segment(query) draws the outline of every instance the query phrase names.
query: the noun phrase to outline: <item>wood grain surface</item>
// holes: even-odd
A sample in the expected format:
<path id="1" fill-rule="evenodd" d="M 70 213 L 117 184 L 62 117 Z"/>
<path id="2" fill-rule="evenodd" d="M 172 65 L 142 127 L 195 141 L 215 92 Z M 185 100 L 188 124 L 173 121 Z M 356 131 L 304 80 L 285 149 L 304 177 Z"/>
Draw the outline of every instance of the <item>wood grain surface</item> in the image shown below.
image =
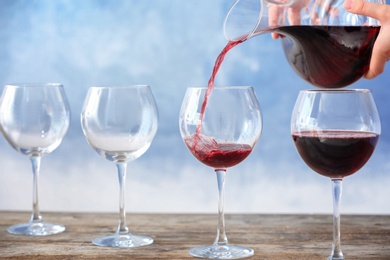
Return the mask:
<path id="1" fill-rule="evenodd" d="M 56 235 L 40 237 L 13 235 L 7 233 L 7 227 L 14 224 L 25 222 L 29 219 L 29 212 L 14 212 L 0 211 L 0 258 L 5 259 L 136 259 L 195 259 L 187 253 L 190 248 L 201 245 L 210 245 L 214 240 L 216 235 L 217 215 L 210 214 L 127 214 L 127 223 L 131 233 L 147 235 L 155 240 L 152 245 L 131 249 L 106 248 L 93 245 L 90 240 L 95 237 L 114 233 L 118 222 L 118 214 L 110 213 L 43 213 L 44 220 L 65 225 L 67 231 Z M 332 217 L 327 215 L 228 214 L 226 215 L 227 235 L 231 244 L 244 245 L 254 249 L 255 255 L 246 259 L 326 259 L 330 252 L 332 243 Z M 346 260 L 365 259 L 390 259 L 390 216 L 358 215 L 346 215 L 341 218 L 341 233 L 342 248 Z"/>

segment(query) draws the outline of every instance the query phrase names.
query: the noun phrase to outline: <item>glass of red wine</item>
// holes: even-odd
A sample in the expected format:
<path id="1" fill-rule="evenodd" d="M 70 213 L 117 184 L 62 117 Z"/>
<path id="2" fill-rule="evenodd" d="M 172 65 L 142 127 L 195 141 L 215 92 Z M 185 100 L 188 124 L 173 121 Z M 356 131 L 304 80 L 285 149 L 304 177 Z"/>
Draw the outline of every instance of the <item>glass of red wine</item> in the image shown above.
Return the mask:
<path id="1" fill-rule="evenodd" d="M 131 234 L 126 224 L 125 197 L 126 171 L 128 162 L 135 160 L 144 154 L 150 146 L 158 128 L 158 110 L 153 95 L 149 86 L 145 85 L 132 85 L 130 86 L 121 86 L 91 87 L 88 91 L 83 107 L 81 115 L 81 123 L 83 132 L 90 146 L 101 156 L 107 160 L 115 163 L 117 170 L 119 182 L 119 223 L 115 234 L 96 238 L 91 241 L 96 245 L 108 247 L 123 248 L 132 248 L 149 245 L 153 243 L 153 239 L 147 236 Z"/>
<path id="2" fill-rule="evenodd" d="M 183 101 L 180 114 L 180 132 L 185 144 L 196 159 L 208 166 L 212 167 L 216 172 L 219 196 L 218 212 L 219 218 L 216 239 L 212 245 L 192 248 L 189 252 L 192 256 L 203 258 L 222 259 L 237 259 L 247 257 L 253 255 L 254 251 L 250 248 L 240 246 L 236 246 L 229 244 L 225 230 L 224 207 L 224 197 L 226 172 L 227 168 L 234 166 L 243 161 L 251 152 L 258 141 L 262 128 L 262 117 L 259 103 L 252 87 L 237 86 L 239 87 L 228 86 L 230 87 L 214 87 L 210 93 L 206 87 L 198 87 L 188 88 Z"/>
<path id="3" fill-rule="evenodd" d="M 291 134 L 298 152 L 305 163 L 316 172 L 331 179 L 333 192 L 333 242 L 332 251 L 329 260 L 344 260 L 340 242 L 340 203 L 342 191 L 342 181 L 344 177 L 354 174 L 369 160 L 377 144 L 381 131 L 380 119 L 371 91 L 363 89 L 349 89 L 347 90 L 305 90 L 300 92 L 293 111 L 291 123 Z"/>

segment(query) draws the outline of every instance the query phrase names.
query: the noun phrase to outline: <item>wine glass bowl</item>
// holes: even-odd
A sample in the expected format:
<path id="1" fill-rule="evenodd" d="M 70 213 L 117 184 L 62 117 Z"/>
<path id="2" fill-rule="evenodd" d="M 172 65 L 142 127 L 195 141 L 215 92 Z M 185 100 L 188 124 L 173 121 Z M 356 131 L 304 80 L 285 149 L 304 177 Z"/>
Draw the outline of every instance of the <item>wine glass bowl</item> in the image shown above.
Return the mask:
<path id="1" fill-rule="evenodd" d="M 45 83 L 43 84 L 24 84 L 6 85 L 3 90 L 2 99 L 0 107 L 0 121 L 2 128 L 2 133 L 9 144 L 17 151 L 29 157 L 31 161 L 33 170 L 33 211 L 29 222 L 12 226 L 8 228 L 8 232 L 14 234 L 37 236 L 56 234 L 64 231 L 65 227 L 61 225 L 44 222 L 39 211 L 38 198 L 38 181 L 40 169 L 41 157 L 53 151 L 59 146 L 69 127 L 70 115 L 70 111 L 66 95 L 62 85 L 55 83 Z"/>
<path id="2" fill-rule="evenodd" d="M 250 256 L 254 253 L 252 249 L 247 247 L 231 245 L 228 241 L 225 230 L 224 209 L 224 190 L 226 173 L 226 169 L 234 166 L 240 163 L 247 158 L 257 143 L 261 133 L 262 127 L 262 120 L 260 108 L 257 98 L 252 87 L 214 87 L 211 92 L 206 88 L 199 87 L 197 88 L 188 88 L 182 103 L 179 122 L 181 135 L 185 144 L 196 159 L 215 170 L 217 177 L 219 196 L 219 201 L 218 210 L 219 220 L 215 242 L 209 246 L 203 246 L 192 248 L 189 252 L 192 256 L 204 258 L 223 259 L 236 259 Z"/>
<path id="3" fill-rule="evenodd" d="M 89 89 L 85 99 L 81 116 L 81 123 L 83 131 L 87 141 L 94 150 L 101 156 L 109 161 L 114 162 L 117 166 L 120 190 L 119 215 L 119 224 L 115 234 L 96 238 L 92 240 L 93 244 L 100 246 L 126 248 L 144 246 L 153 243 L 153 239 L 149 237 L 131 234 L 126 225 L 126 217 L 124 204 L 125 194 L 125 186 L 127 163 L 138 158 L 148 150 L 157 131 L 158 125 L 158 112 L 153 95 L 149 86 L 144 85 L 128 86 L 92 87 Z"/>
<path id="4" fill-rule="evenodd" d="M 333 246 L 330 260 L 344 260 L 340 242 L 340 204 L 342 189 L 342 181 L 344 177 L 354 174 L 365 165 L 373 153 L 381 132 L 380 118 L 374 100 L 370 91 L 363 89 L 352 89 L 348 90 L 305 90 L 300 92 L 293 111 L 291 122 L 291 133 L 298 152 L 305 163 L 316 172 L 331 179 L 333 191 Z"/>

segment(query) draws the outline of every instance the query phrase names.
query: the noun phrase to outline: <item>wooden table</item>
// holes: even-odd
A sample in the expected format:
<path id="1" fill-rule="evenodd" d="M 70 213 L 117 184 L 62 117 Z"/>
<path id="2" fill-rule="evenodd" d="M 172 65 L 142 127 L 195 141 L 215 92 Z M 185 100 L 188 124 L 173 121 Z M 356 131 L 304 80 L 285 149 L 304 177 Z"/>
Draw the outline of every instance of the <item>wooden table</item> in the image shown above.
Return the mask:
<path id="1" fill-rule="evenodd" d="M 2 211 L 0 215 L 0 258 L 7 259 L 117 259 L 125 258 L 130 259 L 194 259 L 188 253 L 188 249 L 195 246 L 212 244 L 216 234 L 217 215 L 210 214 L 127 214 L 127 223 L 132 233 L 151 236 L 155 241 L 152 245 L 144 247 L 131 249 L 122 249 L 99 247 L 94 245 L 90 242 L 93 237 L 114 233 L 117 223 L 117 214 L 111 213 L 42 213 L 45 221 L 60 223 L 66 226 L 66 230 L 63 234 L 41 237 L 22 236 L 8 234 L 6 230 L 8 226 L 23 222 L 29 218 L 29 212 L 6 212 Z M 254 214 L 226 214 L 227 233 L 230 243 L 248 246 L 255 250 L 255 255 L 248 259 L 311 259 L 326 259 L 330 252 L 332 241 L 332 217 L 327 215 L 288 215 Z M 365 215 L 343 215 L 341 219 L 342 238 L 342 247 L 345 258 L 349 260 L 364 259 L 390 259 L 390 215 L 381 216 Z"/>

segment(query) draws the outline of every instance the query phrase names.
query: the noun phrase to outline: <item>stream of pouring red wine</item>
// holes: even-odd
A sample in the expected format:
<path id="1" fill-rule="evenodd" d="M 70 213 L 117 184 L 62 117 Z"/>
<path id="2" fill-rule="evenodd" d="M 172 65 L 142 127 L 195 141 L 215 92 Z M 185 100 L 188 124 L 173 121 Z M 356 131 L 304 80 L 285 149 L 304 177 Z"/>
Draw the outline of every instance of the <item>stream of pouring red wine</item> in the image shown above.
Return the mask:
<path id="1" fill-rule="evenodd" d="M 367 72 L 372 51 L 373 46 L 380 29 L 380 26 L 282 26 L 270 30 L 290 37 L 282 40 L 287 60 L 298 75 L 309 83 L 318 87 L 327 88 L 339 88 L 347 86 L 353 83 L 360 78 Z M 204 115 L 208 101 L 214 86 L 214 80 L 227 53 L 234 47 L 244 42 L 247 38 L 246 37 L 241 40 L 228 42 L 217 58 L 210 78 L 208 83 L 208 87 L 203 102 L 195 135 L 193 148 L 195 149 L 199 139 Z M 257 34 L 268 32 L 269 31 L 261 31 Z"/>
<path id="2" fill-rule="evenodd" d="M 227 44 L 218 56 L 215 62 L 211 76 L 208 82 L 208 87 L 206 92 L 204 98 L 202 105 L 198 123 L 197 125 L 193 146 L 194 151 L 200 138 L 200 134 L 204 115 L 208 101 L 214 87 L 214 81 L 217 74 L 224 59 L 227 54 L 232 48 L 245 41 L 247 39 L 242 39 L 244 40 L 234 41 L 229 41 Z"/>

